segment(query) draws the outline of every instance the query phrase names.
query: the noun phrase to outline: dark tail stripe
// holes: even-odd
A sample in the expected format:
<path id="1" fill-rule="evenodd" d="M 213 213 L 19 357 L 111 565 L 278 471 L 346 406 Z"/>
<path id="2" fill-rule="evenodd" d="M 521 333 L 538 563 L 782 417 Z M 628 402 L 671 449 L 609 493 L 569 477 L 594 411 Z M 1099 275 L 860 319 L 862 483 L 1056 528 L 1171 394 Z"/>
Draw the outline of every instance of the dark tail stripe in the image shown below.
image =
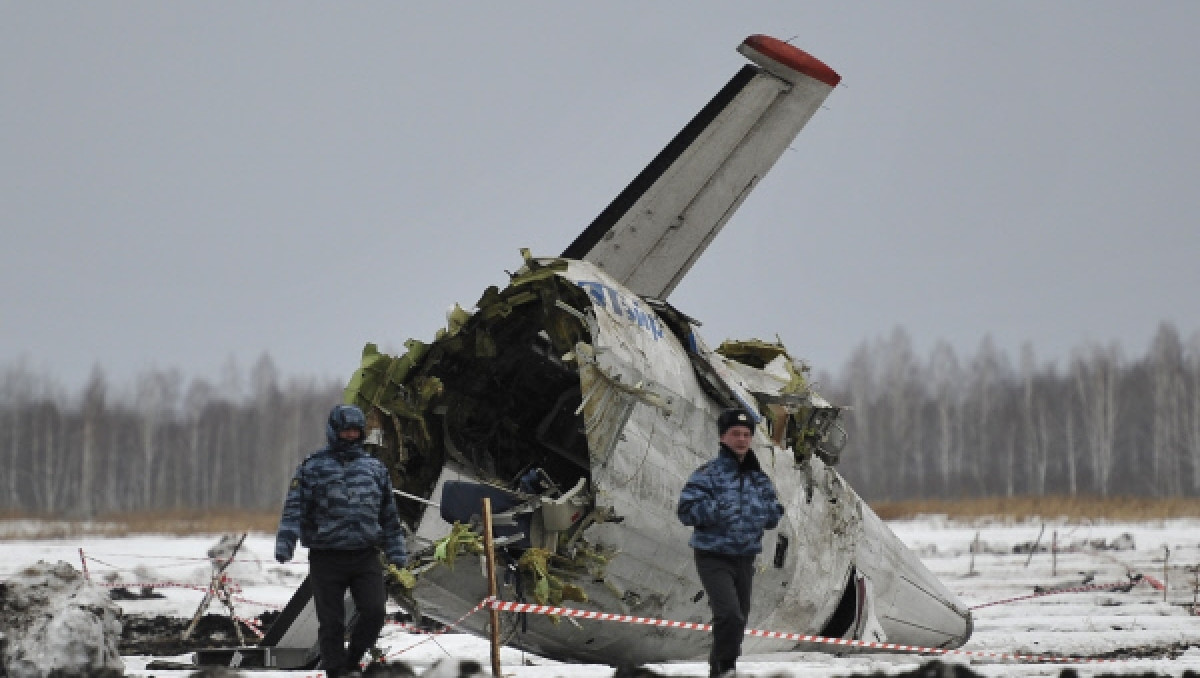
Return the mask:
<path id="1" fill-rule="evenodd" d="M 562 253 L 562 258 L 583 259 L 600 240 L 699 136 L 725 108 L 760 71 L 756 66 L 745 65 L 666 146 L 642 171 L 596 218 Z"/>

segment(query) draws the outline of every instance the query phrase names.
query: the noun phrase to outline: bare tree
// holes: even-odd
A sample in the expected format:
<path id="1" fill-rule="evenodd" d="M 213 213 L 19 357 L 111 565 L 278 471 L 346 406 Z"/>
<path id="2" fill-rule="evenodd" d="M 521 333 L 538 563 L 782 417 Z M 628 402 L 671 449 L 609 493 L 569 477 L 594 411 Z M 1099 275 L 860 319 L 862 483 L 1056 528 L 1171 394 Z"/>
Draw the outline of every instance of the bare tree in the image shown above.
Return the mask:
<path id="1" fill-rule="evenodd" d="M 935 463 L 938 473 L 941 494 L 946 497 L 953 496 L 952 483 L 961 473 L 961 438 L 962 418 L 961 411 L 963 372 L 953 349 L 948 343 L 943 341 L 936 344 L 931 355 L 929 372 L 936 423 L 936 456 Z"/>
<path id="2" fill-rule="evenodd" d="M 1168 323 L 1162 323 L 1151 345 L 1148 361 L 1153 382 L 1153 400 L 1151 440 L 1151 467 L 1154 485 L 1170 496 L 1178 496 L 1183 489 L 1180 478 L 1181 464 L 1186 456 L 1187 400 L 1186 377 L 1182 343 L 1175 327 Z"/>
<path id="3" fill-rule="evenodd" d="M 1114 445 L 1117 413 L 1116 398 L 1119 363 L 1119 349 L 1114 345 L 1107 346 L 1093 345 L 1083 353 L 1077 353 L 1072 362 L 1072 372 L 1081 404 L 1086 438 L 1088 442 L 1095 487 L 1101 496 L 1108 496 L 1114 461 Z"/>
<path id="4" fill-rule="evenodd" d="M 286 456 L 281 444 L 281 426 L 286 420 L 283 399 L 279 386 L 278 370 L 268 354 L 263 353 L 251 369 L 250 379 L 253 399 L 251 414 L 253 420 L 249 423 L 253 430 L 252 449 L 246 451 L 255 461 L 256 476 L 259 480 L 250 499 L 250 504 L 257 508 L 269 506 L 275 502 L 275 488 L 282 486 L 282 481 L 275 476 L 281 464 L 279 460 Z"/>
<path id="5" fill-rule="evenodd" d="M 969 389 L 968 406 L 964 413 L 968 419 L 966 429 L 969 433 L 968 445 L 965 449 L 969 454 L 965 462 L 969 471 L 969 475 L 977 493 L 987 493 L 991 488 L 986 479 L 989 478 L 989 467 L 994 469 L 996 459 L 1001 458 L 997 451 L 1001 445 L 994 438 L 993 422 L 999 420 L 999 406 L 1002 400 L 1002 392 L 1008 371 L 1006 359 L 997 349 L 990 335 L 982 340 L 979 350 L 971 363 L 968 377 Z"/>
<path id="6" fill-rule="evenodd" d="M 47 397 L 31 407 L 32 438 L 30 466 L 35 480 L 31 485 L 35 493 L 35 506 L 39 511 L 52 515 L 58 515 L 68 508 L 64 503 L 71 474 L 66 470 L 72 467 L 68 459 L 67 429 L 61 406 L 62 397 Z"/>
<path id="7" fill-rule="evenodd" d="M 95 478 L 96 458 L 99 453 L 100 439 L 106 407 L 107 381 L 101 368 L 97 365 L 93 369 L 87 383 L 84 387 L 82 406 L 82 436 L 80 452 L 80 463 L 79 486 L 77 496 L 77 509 L 83 517 L 92 517 L 95 512 L 96 489 L 94 484 Z"/>
<path id="8" fill-rule="evenodd" d="M 1023 441 L 1026 453 L 1027 486 L 1034 495 L 1044 495 L 1048 459 L 1047 450 L 1045 412 L 1038 397 L 1037 382 L 1037 368 L 1035 355 L 1032 345 L 1026 343 L 1021 348 L 1020 368 L 1022 387 L 1021 409 Z"/>
<path id="9" fill-rule="evenodd" d="M 1074 496 L 1078 494 L 1078 458 L 1076 450 L 1075 423 L 1075 411 L 1068 401 L 1068 406 L 1066 412 L 1066 424 L 1065 428 L 1066 446 L 1066 454 L 1065 459 L 1067 468 L 1068 494 Z"/>
<path id="10" fill-rule="evenodd" d="M 925 486 L 925 458 L 916 445 L 920 392 L 917 377 L 918 368 L 915 362 L 909 335 L 902 327 L 896 327 L 882 347 L 883 355 L 883 378 L 882 382 L 887 428 L 884 435 L 888 442 L 886 454 L 890 471 L 887 475 L 893 496 L 902 496 L 914 491 L 919 494 Z M 911 478 L 915 487 L 905 487 L 905 478 Z"/>
<path id="11" fill-rule="evenodd" d="M 209 450 L 207 442 L 211 435 L 210 428 L 206 424 L 205 415 L 215 395 L 215 390 L 211 383 L 203 379 L 194 379 L 189 385 L 184 401 L 184 414 L 186 421 L 186 462 L 176 465 L 184 473 L 186 479 L 183 485 L 188 507 L 203 507 L 209 505 L 206 499 L 208 493 L 206 468 L 209 461 Z"/>
<path id="12" fill-rule="evenodd" d="M 850 435 L 854 454 L 848 456 L 853 463 L 849 466 L 858 472 L 858 480 L 861 492 L 871 493 L 875 490 L 873 466 L 877 461 L 871 427 L 873 419 L 872 401 L 877 390 L 874 372 L 874 363 L 870 349 L 865 343 L 855 350 L 845 367 L 849 401 L 851 408 L 849 413 Z"/>
<path id="13" fill-rule="evenodd" d="M 178 370 L 151 370 L 138 377 L 136 396 L 140 417 L 140 439 L 142 455 L 141 483 L 141 508 L 150 508 L 158 506 L 162 493 L 165 471 L 157 461 L 160 453 L 159 434 L 165 419 L 176 411 L 176 405 L 181 393 L 181 376 Z"/>
<path id="14" fill-rule="evenodd" d="M 6 484 L 7 508 L 16 511 L 26 509 L 21 488 L 31 479 L 31 470 L 27 464 L 30 460 L 27 437 L 31 428 L 27 423 L 28 408 L 38 395 L 38 386 L 41 381 L 34 373 L 29 365 L 27 357 L 22 357 L 5 370 L 0 396 L 5 406 L 7 435 L 5 442 L 4 476 L 7 480 Z"/>
<path id="15" fill-rule="evenodd" d="M 1186 401 L 1189 405 L 1186 408 L 1187 424 L 1186 428 L 1188 456 L 1191 466 L 1191 485 L 1190 489 L 1192 493 L 1200 493 L 1200 330 L 1192 335 L 1189 341 L 1185 361 L 1188 377 L 1188 391 Z"/>

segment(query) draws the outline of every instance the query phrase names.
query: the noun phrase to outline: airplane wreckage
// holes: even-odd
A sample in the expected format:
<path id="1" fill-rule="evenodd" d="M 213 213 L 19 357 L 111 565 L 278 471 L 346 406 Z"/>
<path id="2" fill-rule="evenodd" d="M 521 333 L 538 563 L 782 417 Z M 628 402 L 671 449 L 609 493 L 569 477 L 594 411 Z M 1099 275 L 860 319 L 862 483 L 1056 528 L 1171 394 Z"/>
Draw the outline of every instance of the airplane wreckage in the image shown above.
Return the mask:
<path id="1" fill-rule="evenodd" d="M 456 306 L 432 344 L 409 340 L 404 356 L 388 357 L 369 344 L 344 396 L 368 412 L 368 447 L 391 468 L 401 516 L 410 527 L 411 579 L 397 593 L 413 615 L 453 624 L 487 597 L 487 578 L 478 565 L 480 499 L 489 496 L 496 510 L 499 598 L 690 622 L 707 622 L 710 614 L 688 545 L 689 530 L 675 516 L 677 497 L 691 471 L 717 454 L 716 413 L 742 405 L 757 416 L 753 448 L 778 489 L 787 514 L 764 538 L 747 627 L 943 648 L 959 648 L 972 633 L 972 614 L 880 520 L 834 469 L 845 441 L 837 408 L 810 388 L 806 367 L 775 342 L 728 340 L 713 350 L 698 336 L 697 322 L 665 301 L 680 280 L 841 79 L 825 64 L 787 43 L 756 34 L 737 48 L 749 61 L 558 258 L 526 258 L 505 289 L 488 288 L 470 313 Z M 558 659 L 605 663 L 646 663 L 699 657 L 707 652 L 710 634 L 687 630 L 504 612 L 500 617 L 502 642 Z M 315 616 L 306 582 L 262 641 L 275 655 L 264 666 L 311 665 L 317 658 Z M 744 653 L 795 650 L 792 643 L 748 636 Z M 455 627 L 484 636 L 489 615 L 475 613 Z"/>

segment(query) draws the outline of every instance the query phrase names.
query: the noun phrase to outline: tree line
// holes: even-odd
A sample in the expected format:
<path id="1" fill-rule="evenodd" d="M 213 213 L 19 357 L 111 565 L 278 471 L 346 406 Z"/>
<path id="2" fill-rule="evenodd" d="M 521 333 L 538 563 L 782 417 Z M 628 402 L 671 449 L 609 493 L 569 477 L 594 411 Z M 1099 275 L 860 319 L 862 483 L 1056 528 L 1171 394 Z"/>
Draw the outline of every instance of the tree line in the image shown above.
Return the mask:
<path id="1" fill-rule="evenodd" d="M 985 338 L 974 355 L 961 361 L 947 344 L 937 345 L 926 360 L 918 359 L 903 328 L 888 337 L 859 347 L 837 376 L 822 375 L 830 400 L 851 405 L 844 422 L 850 440 L 839 468 L 860 494 L 868 500 L 1063 495 L 1175 497 L 1200 495 L 1200 332 L 1184 342 L 1175 326 L 1164 323 L 1159 327 L 1145 356 L 1128 361 L 1117 344 L 1092 344 L 1074 351 L 1065 366 L 1038 363 L 1031 345 L 1024 346 L 1014 361 Z"/>
<path id="2" fill-rule="evenodd" d="M 20 362 L 5 368 L 0 381 L 0 513 L 80 518 L 147 511 L 191 511 L 221 508 L 260 510 L 279 506 L 297 461 L 323 444 L 325 421 L 330 407 L 341 400 L 343 383 L 309 378 L 282 380 L 269 356 L 263 355 L 244 376 L 231 360 L 218 383 L 202 378 L 185 381 L 179 370 L 148 370 L 137 377 L 131 391 L 115 394 L 103 371 L 96 367 L 80 393 L 68 396 L 49 377 Z"/>
<path id="3" fill-rule="evenodd" d="M 1077 495 L 1167 497 L 1200 495 L 1200 332 L 1185 343 L 1172 325 L 1162 324 L 1145 356 L 1128 361 L 1117 344 L 1093 344 L 1075 351 L 1065 366 L 1038 363 L 1031 347 L 1024 347 L 1014 361 L 986 338 L 973 355 L 960 359 L 948 344 L 937 345 L 926 360 L 916 357 L 909 334 L 898 327 L 887 338 L 861 344 L 838 374 L 822 373 L 818 380 L 823 396 L 848 408 L 842 419 L 850 440 L 838 468 L 866 500 L 1035 495 Z M 47 375 L 17 361 L 0 372 L 0 514 L 87 517 L 158 510 L 192 511 L 219 508 L 266 510 L 278 507 L 296 463 L 324 443 L 324 421 L 330 407 L 341 400 L 342 382 L 309 378 L 283 378 L 267 354 L 243 373 L 231 361 L 220 380 L 184 379 L 178 370 L 149 370 L 136 377 L 132 388 L 117 392 L 97 367 L 79 393 L 68 394 Z"/>

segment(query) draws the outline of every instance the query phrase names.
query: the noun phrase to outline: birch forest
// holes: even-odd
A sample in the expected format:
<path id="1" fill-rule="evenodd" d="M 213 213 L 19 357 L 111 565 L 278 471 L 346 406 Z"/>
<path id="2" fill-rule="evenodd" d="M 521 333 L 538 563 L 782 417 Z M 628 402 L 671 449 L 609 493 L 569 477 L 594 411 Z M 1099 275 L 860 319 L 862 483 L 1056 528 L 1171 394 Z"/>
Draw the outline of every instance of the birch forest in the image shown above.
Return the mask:
<path id="1" fill-rule="evenodd" d="M 849 406 L 842 420 L 850 438 L 839 469 L 867 501 L 996 496 L 1082 495 L 1159 497 L 1200 496 L 1200 332 L 1185 341 L 1171 324 L 1161 325 L 1144 357 L 1127 357 L 1115 343 L 1083 346 L 1061 363 L 1040 361 L 1031 346 L 1008 356 L 986 338 L 972 355 L 959 356 L 949 345 L 939 345 L 927 356 L 917 356 L 904 329 L 858 347 L 839 372 L 818 371 L 818 388 L 831 402 Z M 20 361 L 0 366 L 0 515 L 83 518 L 134 512 L 221 509 L 269 510 L 279 506 L 295 464 L 324 443 L 324 421 L 329 408 L 341 400 L 341 381 L 282 377 L 267 355 L 244 371 L 231 361 L 219 379 L 184 379 L 178 370 L 148 370 L 128 384 L 112 384 L 98 367 L 79 392 L 67 392 L 49 376 Z"/>
<path id="2" fill-rule="evenodd" d="M 1200 497 L 1200 332 L 1184 342 L 1175 326 L 1162 324 L 1143 358 L 1127 358 L 1117 344 L 1093 344 L 1075 350 L 1065 364 L 1039 362 L 1031 345 L 1023 347 L 1017 356 L 1006 355 L 985 338 L 973 356 L 960 357 L 945 343 L 934 348 L 926 360 L 914 355 L 908 333 L 898 328 L 887 338 L 858 348 L 837 377 L 823 376 L 831 401 L 851 405 L 843 423 L 850 441 L 838 468 L 866 500 L 947 499 L 993 496 L 1071 496 Z"/>
<path id="3" fill-rule="evenodd" d="M 152 511 L 201 511 L 215 508 L 261 510 L 280 506 L 295 464 L 324 443 L 324 428 L 329 409 L 341 400 L 342 383 L 309 379 L 282 379 L 270 358 L 264 355 L 244 374 L 231 360 L 217 382 L 197 378 L 186 383 L 178 370 L 150 370 L 138 376 L 131 388 L 114 388 L 99 368 L 94 369 L 81 393 L 65 394 L 51 379 L 18 362 L 4 371 L 0 384 L 0 514 L 77 518 Z"/>

